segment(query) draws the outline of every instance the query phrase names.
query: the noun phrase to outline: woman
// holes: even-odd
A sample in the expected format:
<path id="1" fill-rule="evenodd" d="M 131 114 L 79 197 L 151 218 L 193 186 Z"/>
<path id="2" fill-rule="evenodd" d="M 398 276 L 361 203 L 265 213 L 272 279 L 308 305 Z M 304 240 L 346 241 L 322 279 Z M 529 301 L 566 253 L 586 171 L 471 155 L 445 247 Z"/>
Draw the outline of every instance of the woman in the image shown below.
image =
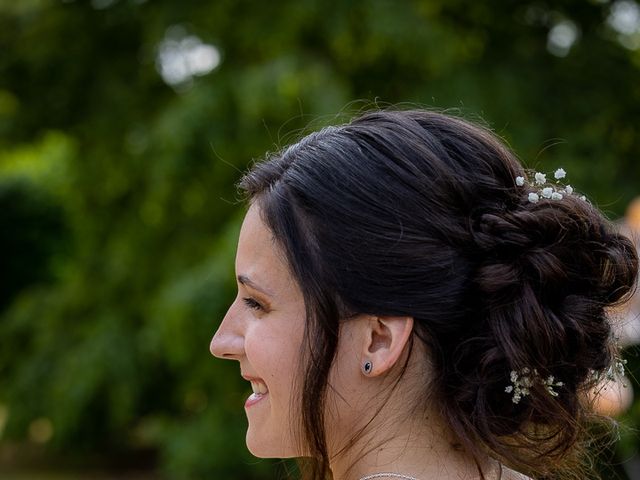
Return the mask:
<path id="1" fill-rule="evenodd" d="M 211 351 L 216 357 L 240 361 L 241 375 L 253 385 L 245 406 L 248 419 L 247 446 L 256 457 L 310 457 L 309 478 L 320 479 L 331 473 L 336 480 L 403 479 L 485 479 L 562 476 L 584 478 L 578 468 L 589 410 L 584 393 L 620 366 L 606 313 L 608 307 L 624 300 L 634 285 L 638 264 L 633 245 L 612 229 L 597 209 L 570 186 L 548 181 L 543 173 L 527 174 L 511 152 L 488 131 L 457 118 L 427 111 L 371 111 L 342 126 L 324 128 L 256 165 L 239 184 L 250 200 L 239 238 L 236 266 L 239 293 L 212 340 Z M 566 173 L 559 168 L 555 176 L 561 179 Z"/>

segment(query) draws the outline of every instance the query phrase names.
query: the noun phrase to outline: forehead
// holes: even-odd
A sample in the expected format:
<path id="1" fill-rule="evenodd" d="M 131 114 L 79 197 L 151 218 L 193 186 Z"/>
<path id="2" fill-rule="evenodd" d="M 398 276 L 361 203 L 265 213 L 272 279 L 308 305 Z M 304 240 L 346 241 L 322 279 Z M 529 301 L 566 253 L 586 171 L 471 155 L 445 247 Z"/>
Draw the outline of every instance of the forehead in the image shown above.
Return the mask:
<path id="1" fill-rule="evenodd" d="M 236 259 L 236 274 L 247 276 L 253 281 L 277 293 L 286 290 L 290 290 L 295 283 L 290 273 L 283 254 L 271 231 L 262 220 L 259 206 L 254 203 L 249 208 L 244 218 L 239 237 Z"/>
<path id="2" fill-rule="evenodd" d="M 254 203 L 250 207 L 245 215 L 241 228 L 239 237 L 238 246 L 237 257 L 242 257 L 242 259 L 256 259 L 267 256 L 268 251 L 276 248 L 275 240 L 271 232 L 262 220 L 259 206 Z"/>

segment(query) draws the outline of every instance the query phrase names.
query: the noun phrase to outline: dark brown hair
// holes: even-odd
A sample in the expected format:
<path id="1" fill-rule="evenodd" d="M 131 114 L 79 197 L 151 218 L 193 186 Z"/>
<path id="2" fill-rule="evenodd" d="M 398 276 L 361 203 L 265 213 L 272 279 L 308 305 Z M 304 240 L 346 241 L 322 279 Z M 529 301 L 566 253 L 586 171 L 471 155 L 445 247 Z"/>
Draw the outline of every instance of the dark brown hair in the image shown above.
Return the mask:
<path id="1" fill-rule="evenodd" d="M 323 479 L 329 473 L 324 413 L 328 376 L 337 347 L 340 323 L 354 313 L 409 316 L 415 318 L 414 334 L 427 345 L 435 377 L 425 380 L 425 397 L 434 400 L 462 446 L 477 458 L 488 453 L 521 472 L 541 478 L 570 476 L 586 430 L 584 424 L 590 414 L 583 391 L 593 386 L 597 372 L 605 372 L 614 362 L 611 327 L 604 309 L 625 299 L 635 283 L 638 261 L 633 244 L 615 231 L 597 208 L 574 193 L 557 200 L 528 201 L 527 193 L 535 187 L 516 185 L 516 177 L 527 175 L 518 160 L 489 130 L 455 117 L 425 110 L 367 112 L 344 125 L 324 128 L 255 165 L 240 181 L 241 190 L 260 205 L 264 219 L 282 248 L 290 268 L 303 293 L 307 311 L 306 346 L 308 352 L 301 398 L 302 425 L 307 448 L 316 461 L 310 478 Z M 536 382 L 530 395 L 517 404 L 505 390 L 511 373 L 526 367 L 562 380 L 556 397 Z"/>

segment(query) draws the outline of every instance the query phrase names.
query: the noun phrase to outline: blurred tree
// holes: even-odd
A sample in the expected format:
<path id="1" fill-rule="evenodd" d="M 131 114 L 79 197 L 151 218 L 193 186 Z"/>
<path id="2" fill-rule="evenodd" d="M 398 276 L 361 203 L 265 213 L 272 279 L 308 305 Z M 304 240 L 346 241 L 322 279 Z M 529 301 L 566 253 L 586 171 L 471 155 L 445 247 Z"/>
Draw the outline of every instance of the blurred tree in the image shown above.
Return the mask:
<path id="1" fill-rule="evenodd" d="M 50 279 L 52 272 L 51 259 L 62 255 L 63 245 L 66 239 L 65 224 L 61 208 L 44 195 L 42 191 L 35 189 L 30 185 L 15 181 L 4 181 L 0 186 L 0 252 L 10 252 L 10 255 L 3 255 L 3 275 L 0 279 L 0 310 L 4 309 L 17 295 L 22 290 L 30 285 Z"/>
<path id="2" fill-rule="evenodd" d="M 241 213 L 233 184 L 251 159 L 282 146 L 312 121 L 313 127 L 340 121 L 372 100 L 457 108 L 472 119 L 476 112 L 505 137 L 529 166 L 550 170 L 563 165 L 572 183 L 614 216 L 622 213 L 628 200 L 638 193 L 640 140 L 637 121 L 640 111 L 640 19 L 635 1 L 473 2 L 435 0 L 393 1 L 304 0 L 263 3 L 243 1 L 94 0 L 88 1 L 0 0 L 0 180 L 2 264 L 0 338 L 0 402 L 8 412 L 2 438 L 47 442 L 50 450 L 115 453 L 140 448 L 158 449 L 164 473 L 173 478 L 266 478 L 273 467 L 267 462 L 252 466 L 243 444 L 244 422 L 240 407 L 245 388 L 236 367 L 209 359 L 208 343 L 234 294 L 233 260 Z M 34 422 L 50 421 L 51 436 L 34 435 Z M 637 452 L 640 442 L 632 438 L 626 446 Z"/>

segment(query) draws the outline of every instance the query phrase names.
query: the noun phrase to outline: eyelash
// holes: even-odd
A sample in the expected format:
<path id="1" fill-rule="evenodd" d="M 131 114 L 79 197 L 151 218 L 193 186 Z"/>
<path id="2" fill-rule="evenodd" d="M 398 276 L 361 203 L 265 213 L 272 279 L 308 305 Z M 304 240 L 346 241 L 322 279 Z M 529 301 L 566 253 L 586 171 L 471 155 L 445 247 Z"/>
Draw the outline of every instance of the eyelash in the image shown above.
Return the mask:
<path id="1" fill-rule="evenodd" d="M 250 308 L 256 310 L 263 310 L 263 309 L 262 305 L 253 299 L 248 297 L 247 298 L 243 298 L 244 303 Z"/>

